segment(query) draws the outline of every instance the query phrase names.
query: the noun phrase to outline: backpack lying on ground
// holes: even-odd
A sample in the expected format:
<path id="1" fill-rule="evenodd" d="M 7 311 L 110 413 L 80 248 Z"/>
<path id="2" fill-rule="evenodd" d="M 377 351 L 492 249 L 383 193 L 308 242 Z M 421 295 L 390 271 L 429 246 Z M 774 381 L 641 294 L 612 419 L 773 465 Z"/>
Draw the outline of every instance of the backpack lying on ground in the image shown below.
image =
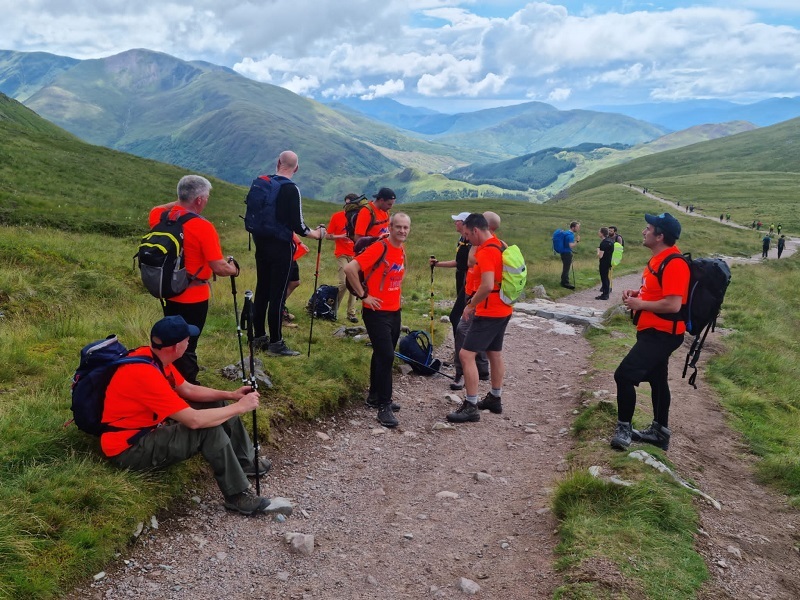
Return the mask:
<path id="1" fill-rule="evenodd" d="M 344 207 L 345 217 L 345 227 L 346 235 L 352 240 L 354 237 L 354 232 L 356 220 L 362 208 L 369 206 L 369 201 L 365 195 L 362 195 L 358 198 L 346 203 Z"/>
<path id="2" fill-rule="evenodd" d="M 135 363 L 150 364 L 157 368 L 155 361 L 143 356 L 128 357 L 128 351 L 118 340 L 116 336 L 112 334 L 105 339 L 92 342 L 84 347 L 80 353 L 80 362 L 72 380 L 72 405 L 73 419 L 78 428 L 87 433 L 98 436 L 107 431 L 119 431 L 123 429 L 102 423 L 102 417 L 106 390 L 114 374 L 120 365 Z"/>
<path id="3" fill-rule="evenodd" d="M 185 267 L 183 226 L 188 221 L 199 216 L 193 213 L 187 213 L 177 218 L 171 218 L 171 210 L 164 210 L 158 223 L 142 238 L 137 252 L 134 256 L 134 261 L 138 258 L 142 281 L 149 292 L 158 299 L 167 299 L 179 295 L 194 283 L 205 283 L 205 280 L 196 279 L 202 266 L 193 274 L 187 274 Z"/>
<path id="4" fill-rule="evenodd" d="M 553 250 L 555 254 L 562 254 L 572 252 L 567 241 L 567 237 L 570 232 L 567 230 L 557 229 L 553 234 L 552 238 Z"/>
<path id="5" fill-rule="evenodd" d="M 400 339 L 399 346 L 399 351 L 396 355 L 411 366 L 412 370 L 417 373 L 423 375 L 432 375 L 438 372 L 441 366 L 441 361 L 432 357 L 432 347 L 430 338 L 427 332 L 419 330 L 410 332 Z"/>
<path id="6" fill-rule="evenodd" d="M 651 270 L 661 285 L 664 269 L 671 260 L 679 258 L 687 262 L 690 270 L 689 290 L 687 303 L 682 306 L 680 312 L 673 315 L 658 314 L 664 319 L 685 322 L 687 332 L 694 337 L 684 365 L 683 374 L 685 379 L 688 367 L 695 369 L 687 382 L 696 388 L 697 365 L 704 342 L 710 330 L 714 330 L 731 277 L 729 266 L 723 259 L 701 258 L 693 260 L 690 253 L 669 255 L 662 261 L 657 273 Z"/>
<path id="7" fill-rule="evenodd" d="M 309 315 L 313 314 L 315 318 L 335 321 L 337 317 L 336 315 L 338 295 L 338 287 L 330 285 L 321 285 L 312 295 L 307 304 L 306 309 Z"/>
<path id="8" fill-rule="evenodd" d="M 246 230 L 255 236 L 273 238 L 288 242 L 292 239 L 292 230 L 284 224 L 278 221 L 276 217 L 277 199 L 283 185 L 293 184 L 292 180 L 282 176 L 268 176 L 264 175 L 253 180 L 245 200 L 247 206 L 244 221 Z"/>
<path id="9" fill-rule="evenodd" d="M 492 290 L 499 293 L 501 299 L 505 304 L 510 305 L 514 304 L 519 298 L 524 290 L 527 279 L 527 271 L 524 257 L 517 245 L 507 246 L 503 248 L 495 244 L 489 244 L 501 251 L 503 263 L 503 273 L 499 290 Z"/>

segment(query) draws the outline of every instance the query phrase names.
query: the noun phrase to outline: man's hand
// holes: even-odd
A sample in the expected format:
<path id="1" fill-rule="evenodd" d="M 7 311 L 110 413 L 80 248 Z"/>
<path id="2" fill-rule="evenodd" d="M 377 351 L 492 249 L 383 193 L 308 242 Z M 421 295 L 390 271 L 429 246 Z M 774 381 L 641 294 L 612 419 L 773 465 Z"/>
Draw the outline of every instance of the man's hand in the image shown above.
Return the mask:
<path id="1" fill-rule="evenodd" d="M 259 396 L 258 392 L 251 392 L 244 395 L 237 401 L 237 405 L 241 408 L 243 414 L 251 411 L 256 409 L 259 405 Z"/>
<path id="2" fill-rule="evenodd" d="M 382 303 L 382 299 L 369 295 L 362 299 L 364 306 L 373 310 L 379 310 Z"/>

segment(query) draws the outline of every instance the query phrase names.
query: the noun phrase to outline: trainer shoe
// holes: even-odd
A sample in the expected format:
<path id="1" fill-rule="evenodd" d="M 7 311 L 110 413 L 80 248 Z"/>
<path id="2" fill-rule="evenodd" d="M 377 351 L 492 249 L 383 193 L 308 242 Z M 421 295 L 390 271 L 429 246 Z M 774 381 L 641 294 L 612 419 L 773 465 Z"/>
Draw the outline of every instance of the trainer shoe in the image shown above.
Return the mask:
<path id="1" fill-rule="evenodd" d="M 263 476 L 267 474 L 271 468 L 272 464 L 268 458 L 264 457 L 259 457 L 258 462 L 259 467 L 258 474 L 259 477 Z M 253 463 L 249 462 L 246 466 L 243 466 L 244 474 L 248 477 L 256 477 L 256 472 Z"/>
<path id="2" fill-rule="evenodd" d="M 258 336 L 253 339 L 253 346 L 254 350 L 258 351 L 262 351 L 267 350 L 270 343 L 270 338 L 266 335 L 262 336 Z"/>
<path id="3" fill-rule="evenodd" d="M 300 354 L 298 351 L 291 350 L 282 339 L 281 341 L 270 343 L 267 352 L 273 356 L 296 356 Z"/>
<path id="4" fill-rule="evenodd" d="M 296 318 L 294 314 L 289 313 L 288 311 L 284 306 L 282 313 L 282 320 L 285 322 L 293 322 Z"/>
<path id="5" fill-rule="evenodd" d="M 480 410 L 488 410 L 492 413 L 497 414 L 502 414 L 502 409 L 501 398 L 492 394 L 492 392 L 488 392 L 484 398 L 477 403 L 477 408 Z"/>
<path id="6" fill-rule="evenodd" d="M 567 283 L 560 283 L 561 287 L 563 287 L 567 289 L 574 290 L 575 288 L 575 286 L 571 284 Z"/>
<path id="7" fill-rule="evenodd" d="M 480 412 L 476 404 L 473 404 L 464 400 L 456 411 L 448 414 L 446 417 L 448 421 L 456 423 L 471 422 L 476 422 L 480 420 Z"/>
<path id="8" fill-rule="evenodd" d="M 661 426 L 654 420 L 649 427 L 644 430 L 640 430 L 632 429 L 631 438 L 633 442 L 641 442 L 651 444 L 664 450 L 668 450 L 671 436 L 671 430 Z"/>
<path id="9" fill-rule="evenodd" d="M 347 318 L 350 323 L 358 323 L 359 321 L 359 319 L 355 316 L 350 316 Z"/>
<path id="10" fill-rule="evenodd" d="M 464 387 L 464 380 L 463 376 L 458 376 L 450 385 L 450 389 L 455 391 L 462 390 Z"/>
<path id="11" fill-rule="evenodd" d="M 383 427 L 392 428 L 398 426 L 399 422 L 395 416 L 390 404 L 386 404 L 379 407 L 377 414 L 377 420 Z"/>
<path id="12" fill-rule="evenodd" d="M 632 428 L 630 422 L 622 422 L 618 421 L 616 428 L 615 433 L 610 442 L 611 447 L 620 450 L 627 450 L 631 442 Z"/>
<path id="13" fill-rule="evenodd" d="M 365 406 L 371 409 L 377 409 L 379 410 L 382 406 L 375 397 L 368 396 L 365 402 Z M 392 411 L 397 412 L 401 410 L 401 405 L 391 401 L 390 406 Z"/>
<path id="14" fill-rule="evenodd" d="M 602 294 L 600 295 L 595 297 L 595 300 L 608 300 L 610 296 Z"/>
<path id="15" fill-rule="evenodd" d="M 230 496 L 226 496 L 224 503 L 225 508 L 246 515 L 250 515 L 259 512 L 263 512 L 269 506 L 269 499 L 258 496 L 249 488 L 238 494 Z"/>

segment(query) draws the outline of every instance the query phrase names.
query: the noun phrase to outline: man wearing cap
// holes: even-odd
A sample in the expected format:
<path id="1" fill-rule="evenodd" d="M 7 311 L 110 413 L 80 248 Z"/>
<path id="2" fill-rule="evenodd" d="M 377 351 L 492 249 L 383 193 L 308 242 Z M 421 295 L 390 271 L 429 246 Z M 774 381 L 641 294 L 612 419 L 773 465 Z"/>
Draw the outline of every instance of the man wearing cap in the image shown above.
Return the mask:
<path id="1" fill-rule="evenodd" d="M 328 225 L 325 238 L 335 242 L 334 253 L 338 268 L 338 278 L 339 282 L 338 289 L 337 310 L 342 305 L 345 295 L 347 295 L 347 319 L 352 323 L 357 323 L 356 310 L 356 297 L 348 291 L 346 284 L 346 276 L 343 269 L 354 259 L 354 243 L 347 233 L 347 222 L 346 209 L 348 205 L 358 202 L 360 197 L 356 194 L 350 193 L 345 196 L 343 209 L 333 214 Z"/>
<path id="2" fill-rule="evenodd" d="M 180 316 L 167 316 L 158 321 L 151 330 L 150 345 L 132 350 L 129 355 L 149 358 L 153 363 L 132 363 L 119 366 L 112 377 L 106 391 L 102 420 L 110 429 L 100 436 L 101 450 L 111 463 L 120 468 L 138 471 L 147 471 L 164 468 L 200 453 L 212 467 L 215 479 L 224 496 L 224 507 L 247 515 L 259 512 L 269 512 L 270 500 L 253 495 L 247 477 L 256 475 L 253 445 L 239 416 L 256 409 L 259 403 L 259 394 L 246 385 L 234 391 L 224 391 L 193 384 L 183 378 L 173 364 L 188 348 L 190 337 L 200 334 L 198 328 L 189 324 Z M 266 474 L 272 464 L 265 457 L 258 460 L 258 475 Z M 199 410 L 190 405 L 206 407 Z M 285 511 L 276 505 L 276 511 Z"/>
<path id="3" fill-rule="evenodd" d="M 610 443 L 614 449 L 626 450 L 632 441 L 650 443 L 667 451 L 672 431 L 668 428 L 671 397 L 668 379 L 669 356 L 684 342 L 685 324 L 680 315 L 681 307 L 687 302 L 690 273 L 688 264 L 675 244 L 681 233 L 680 222 L 668 212 L 657 215 L 645 214 L 647 225 L 643 231 L 643 245 L 651 251 L 652 256 L 643 272 L 642 285 L 638 290 L 624 290 L 622 294 L 623 304 L 632 311 L 637 329 L 636 342 L 614 373 L 617 386 L 618 421 L 615 433 Z M 636 401 L 636 387 L 643 381 L 650 383 L 653 412 L 653 420 L 650 426 L 640 432 L 631 428 Z"/>
<path id="4" fill-rule="evenodd" d="M 394 191 L 389 188 L 383 187 L 373 196 L 374 200 L 360 210 L 354 228 L 354 242 L 358 242 L 361 237 L 379 237 L 389 233 L 389 213 L 396 199 Z"/>

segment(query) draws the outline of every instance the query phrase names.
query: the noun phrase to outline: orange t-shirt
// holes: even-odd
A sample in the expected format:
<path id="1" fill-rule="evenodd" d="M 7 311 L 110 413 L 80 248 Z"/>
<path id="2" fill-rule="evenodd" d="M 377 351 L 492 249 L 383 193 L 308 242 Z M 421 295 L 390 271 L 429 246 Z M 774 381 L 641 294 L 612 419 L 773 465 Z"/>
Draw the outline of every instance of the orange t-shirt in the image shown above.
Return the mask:
<path id="1" fill-rule="evenodd" d="M 371 201 L 368 206 L 375 212 L 375 219 L 373 224 L 370 228 L 370 223 L 372 220 L 372 214 L 368 208 L 364 208 L 360 209 L 354 228 L 354 234 L 362 236 L 378 236 L 389 233 L 389 213 L 380 209 Z"/>
<path id="2" fill-rule="evenodd" d="M 346 215 L 344 210 L 332 214 L 327 229 L 328 233 L 335 235 L 346 235 Z M 335 240 L 334 254 L 336 257 L 343 256 L 354 257 L 354 242 L 348 237 Z"/>
<path id="3" fill-rule="evenodd" d="M 184 235 L 184 248 L 185 266 L 187 275 L 191 275 L 203 280 L 211 280 L 213 273 L 208 262 L 222 259 L 223 256 L 218 234 L 214 226 L 206 219 L 198 215 L 198 218 L 194 218 L 186 222 L 183 227 Z M 191 303 L 202 302 L 210 298 L 210 287 L 208 283 L 191 285 L 181 294 L 170 299 L 170 301 L 181 303 Z M 149 217 L 149 228 L 155 226 L 158 222 L 165 209 L 157 208 L 151 210 Z M 189 212 L 182 207 L 176 206 L 171 209 L 173 217 L 179 217 Z"/>
<path id="4" fill-rule="evenodd" d="M 475 309 L 476 316 L 487 317 L 505 317 L 511 315 L 513 311 L 512 306 L 506 304 L 501 300 L 499 292 L 503 271 L 502 250 L 503 244 L 496 236 L 492 236 L 478 247 L 475 254 L 476 263 L 475 269 L 479 285 L 484 272 L 493 272 L 494 286 L 492 291 L 485 300 L 479 303 Z"/>
<path id="5" fill-rule="evenodd" d="M 180 386 L 185 380 L 172 365 L 165 366 L 164 373 L 155 365 L 134 363 L 120 366 L 111 379 L 106 392 L 102 422 L 126 430 L 103 433 L 100 438 L 101 449 L 106 456 L 116 456 L 132 446 L 128 441 L 139 430 L 156 426 L 175 413 L 188 407 L 187 403 L 175 392 L 168 378 L 172 378 L 175 387 Z M 141 356 L 152 358 L 152 350 L 145 345 L 130 352 L 129 356 Z"/>
<path id="6" fill-rule="evenodd" d="M 403 278 L 405 274 L 405 255 L 403 247 L 395 247 L 389 241 L 384 239 L 370 245 L 354 259 L 359 264 L 367 279 L 367 292 L 372 296 L 382 300 L 380 311 L 398 311 L 401 307 L 401 287 Z M 385 246 L 386 254 L 379 262 Z"/>
<path id="7" fill-rule="evenodd" d="M 468 268 L 466 275 L 465 282 L 465 294 L 468 296 L 473 296 L 478 289 L 480 285 L 480 275 L 476 271 L 475 266 L 473 266 Z"/>
<path id="8" fill-rule="evenodd" d="M 663 288 L 659 283 L 657 276 L 652 273 L 657 273 L 661 264 L 666 257 L 672 254 L 682 254 L 676 246 L 672 246 L 650 259 L 643 272 L 642 285 L 640 289 L 639 298 L 646 301 L 657 301 L 669 296 L 680 296 L 684 305 L 688 300 L 688 292 L 690 273 L 687 263 L 681 259 L 672 259 L 666 267 L 662 277 Z M 644 310 L 639 313 L 637 327 L 639 331 L 650 328 L 670 333 L 683 334 L 686 328 L 683 321 L 674 321 L 663 319 L 658 314 Z"/>

